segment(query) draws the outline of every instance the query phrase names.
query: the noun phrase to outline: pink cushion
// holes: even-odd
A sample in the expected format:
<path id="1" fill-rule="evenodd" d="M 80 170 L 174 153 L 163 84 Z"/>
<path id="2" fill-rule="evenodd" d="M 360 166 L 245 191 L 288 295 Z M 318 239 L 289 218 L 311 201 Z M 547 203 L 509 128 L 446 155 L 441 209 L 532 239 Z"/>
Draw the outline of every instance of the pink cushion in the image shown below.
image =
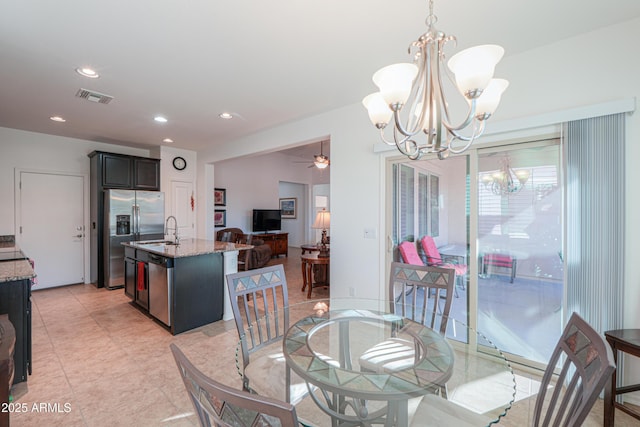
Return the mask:
<path id="1" fill-rule="evenodd" d="M 453 268 L 455 271 L 456 275 L 465 275 L 467 271 L 467 267 L 466 265 L 458 264 L 450 264 L 446 263 L 448 264 L 442 264 L 441 267 L 448 268 Z"/>
<path id="2" fill-rule="evenodd" d="M 399 244 L 399 249 L 404 263 L 415 265 L 424 265 L 422 261 L 417 252 L 415 244 L 411 242 L 405 241 Z"/>
<path id="3" fill-rule="evenodd" d="M 434 240 L 431 236 L 424 236 L 421 240 L 421 244 L 427 258 L 427 264 L 437 264 L 443 262 Z"/>
<path id="4" fill-rule="evenodd" d="M 513 267 L 513 259 L 511 256 L 502 254 L 485 254 L 484 257 L 484 263 L 489 264 L 500 267 L 504 267 L 511 268 Z"/>

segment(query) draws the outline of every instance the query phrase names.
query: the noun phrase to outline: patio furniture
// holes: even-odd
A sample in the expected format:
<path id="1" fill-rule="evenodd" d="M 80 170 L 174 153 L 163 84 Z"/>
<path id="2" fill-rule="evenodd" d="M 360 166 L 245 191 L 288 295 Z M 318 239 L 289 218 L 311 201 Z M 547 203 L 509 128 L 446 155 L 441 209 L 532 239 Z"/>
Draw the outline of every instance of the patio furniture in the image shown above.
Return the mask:
<path id="1" fill-rule="evenodd" d="M 517 263 L 517 259 L 513 256 L 508 254 L 500 253 L 485 253 L 482 257 L 482 274 L 486 276 L 490 270 L 490 267 L 495 267 L 506 268 L 511 269 L 510 283 L 513 283 L 516 275 Z"/>
<path id="2" fill-rule="evenodd" d="M 444 259 L 441 255 L 432 236 L 424 236 L 420 241 L 421 246 L 424 251 L 426 258 L 426 264 L 429 265 L 455 269 L 456 275 L 456 279 L 462 289 L 465 289 L 464 278 L 468 270 L 468 266 L 464 264 L 458 264 L 455 260 L 455 258 L 448 259 Z"/>
<path id="3" fill-rule="evenodd" d="M 259 425 L 264 426 L 299 427 L 295 409 L 291 404 L 284 402 L 235 389 L 218 382 L 207 376 L 195 367 L 181 350 L 174 343 L 170 347 L 182 378 L 183 382 L 198 416 L 200 424 L 202 427 L 216 425 L 225 426 L 230 425 L 248 427 Z"/>
<path id="4" fill-rule="evenodd" d="M 417 251 L 416 245 L 412 242 L 404 241 L 398 245 L 399 252 L 404 263 L 413 265 L 424 266 L 425 264 L 422 260 Z M 447 268 L 454 268 L 449 264 L 443 264 L 438 267 Z M 456 298 L 460 297 L 459 296 L 456 288 L 454 286 L 454 293 Z"/>

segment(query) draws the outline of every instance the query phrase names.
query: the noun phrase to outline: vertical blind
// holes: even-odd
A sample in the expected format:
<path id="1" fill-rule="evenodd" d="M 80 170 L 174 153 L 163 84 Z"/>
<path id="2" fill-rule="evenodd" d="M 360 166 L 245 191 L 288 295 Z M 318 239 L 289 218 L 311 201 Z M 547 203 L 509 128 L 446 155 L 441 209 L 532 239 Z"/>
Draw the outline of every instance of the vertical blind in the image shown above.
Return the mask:
<path id="1" fill-rule="evenodd" d="M 625 143 L 625 117 L 622 113 L 566 123 L 563 128 L 564 138 L 564 150 L 566 162 L 566 234 L 567 300 L 568 315 L 575 311 L 601 333 L 607 330 L 623 328 L 624 269 L 625 169 L 624 165 Z"/>

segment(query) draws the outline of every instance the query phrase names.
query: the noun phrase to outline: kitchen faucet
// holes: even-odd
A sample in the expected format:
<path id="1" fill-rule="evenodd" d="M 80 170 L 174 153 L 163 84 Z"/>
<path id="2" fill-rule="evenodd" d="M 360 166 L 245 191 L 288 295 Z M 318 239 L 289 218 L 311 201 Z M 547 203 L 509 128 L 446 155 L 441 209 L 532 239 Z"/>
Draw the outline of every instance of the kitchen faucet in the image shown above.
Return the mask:
<path id="1" fill-rule="evenodd" d="M 176 245 L 179 245 L 179 239 L 178 230 L 177 219 L 172 215 L 167 218 L 167 219 L 165 223 L 165 234 L 168 235 L 169 227 L 169 220 L 173 218 L 174 226 L 173 230 L 174 232 L 174 241 Z"/>

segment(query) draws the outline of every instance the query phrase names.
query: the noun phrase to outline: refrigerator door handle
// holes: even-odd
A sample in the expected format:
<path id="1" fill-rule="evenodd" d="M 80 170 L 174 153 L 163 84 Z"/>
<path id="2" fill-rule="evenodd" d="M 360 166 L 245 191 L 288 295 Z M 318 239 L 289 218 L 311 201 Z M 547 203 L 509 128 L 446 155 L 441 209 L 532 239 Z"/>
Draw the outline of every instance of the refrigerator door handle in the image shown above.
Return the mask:
<path id="1" fill-rule="evenodd" d="M 139 240 L 140 238 L 140 207 L 139 205 L 135 205 L 136 213 L 136 239 Z"/>

